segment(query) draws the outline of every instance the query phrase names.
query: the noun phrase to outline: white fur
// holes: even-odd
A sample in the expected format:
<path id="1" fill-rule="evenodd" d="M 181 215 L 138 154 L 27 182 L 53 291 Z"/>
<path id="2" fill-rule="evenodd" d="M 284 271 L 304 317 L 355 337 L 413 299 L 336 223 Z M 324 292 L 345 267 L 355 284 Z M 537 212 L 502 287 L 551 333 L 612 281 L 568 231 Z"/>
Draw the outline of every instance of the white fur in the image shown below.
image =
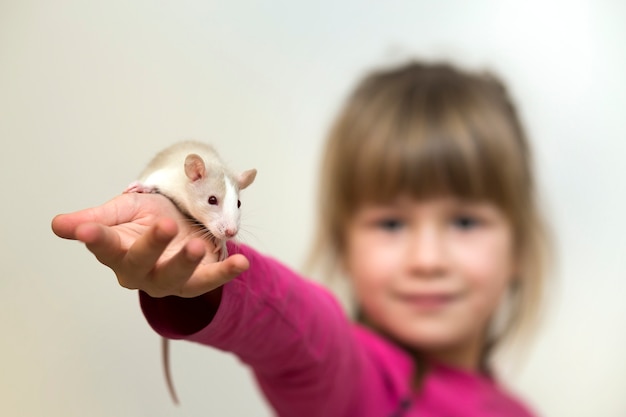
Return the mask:
<path id="1" fill-rule="evenodd" d="M 221 217 L 217 229 L 224 233 L 228 228 L 235 234 L 237 233 L 239 225 L 240 215 L 240 211 L 238 207 L 239 193 L 237 188 L 230 178 L 224 176 L 225 187 L 226 191 L 224 198 Z"/>
<path id="2" fill-rule="evenodd" d="M 240 212 L 238 207 L 239 193 L 240 188 L 245 188 L 253 181 L 257 170 L 248 170 L 236 177 L 229 171 L 211 146 L 200 142 L 190 141 L 184 141 L 173 145 L 157 154 L 142 173 L 134 188 L 130 186 L 126 192 L 153 192 L 157 190 L 161 193 L 173 199 L 180 207 L 205 226 L 214 236 L 219 244 L 228 239 L 234 237 L 239 230 Z M 192 182 L 185 172 L 185 160 L 189 154 L 196 154 L 202 159 L 206 172 L 202 178 Z M 213 195 L 218 199 L 219 205 L 212 205 L 208 203 L 208 198 Z"/>

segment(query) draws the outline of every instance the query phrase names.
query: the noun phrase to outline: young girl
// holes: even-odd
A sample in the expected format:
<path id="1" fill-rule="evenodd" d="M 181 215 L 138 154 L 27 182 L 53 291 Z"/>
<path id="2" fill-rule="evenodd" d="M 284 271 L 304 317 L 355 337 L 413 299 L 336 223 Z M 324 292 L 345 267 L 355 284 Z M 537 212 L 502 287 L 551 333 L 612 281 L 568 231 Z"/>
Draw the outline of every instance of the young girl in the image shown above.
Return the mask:
<path id="1" fill-rule="evenodd" d="M 112 267 L 123 287 L 139 289 L 143 312 L 151 326 L 164 337 L 189 340 L 232 352 L 251 367 L 268 401 L 279 416 L 357 416 L 361 417 L 422 416 L 532 416 L 529 410 L 501 387 L 488 362 L 495 346 L 512 332 L 530 327 L 542 287 L 544 234 L 538 213 L 528 144 L 513 107 L 501 83 L 491 75 L 468 73 L 446 64 L 410 64 L 377 72 L 363 79 L 349 99 L 331 131 L 324 158 L 319 199 L 319 233 L 313 259 L 325 272 L 346 274 L 352 287 L 358 322 L 351 321 L 330 292 L 249 247 L 229 244 L 230 258 L 216 263 L 209 243 L 192 237 L 194 232 L 168 200 L 158 195 L 124 194 L 100 207 L 55 217 L 52 228 L 59 236 L 83 241 L 102 263 Z"/>

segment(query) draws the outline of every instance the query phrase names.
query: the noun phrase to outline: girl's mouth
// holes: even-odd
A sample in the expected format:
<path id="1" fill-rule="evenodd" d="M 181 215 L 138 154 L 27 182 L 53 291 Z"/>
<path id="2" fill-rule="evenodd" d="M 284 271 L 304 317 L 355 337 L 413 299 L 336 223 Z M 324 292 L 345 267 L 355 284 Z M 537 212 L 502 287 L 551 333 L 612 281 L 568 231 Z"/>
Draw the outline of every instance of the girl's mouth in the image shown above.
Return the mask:
<path id="1" fill-rule="evenodd" d="M 458 298 L 457 295 L 440 293 L 435 293 L 431 294 L 408 294 L 400 295 L 399 299 L 405 303 L 416 309 L 429 311 L 438 310 L 448 306 Z"/>

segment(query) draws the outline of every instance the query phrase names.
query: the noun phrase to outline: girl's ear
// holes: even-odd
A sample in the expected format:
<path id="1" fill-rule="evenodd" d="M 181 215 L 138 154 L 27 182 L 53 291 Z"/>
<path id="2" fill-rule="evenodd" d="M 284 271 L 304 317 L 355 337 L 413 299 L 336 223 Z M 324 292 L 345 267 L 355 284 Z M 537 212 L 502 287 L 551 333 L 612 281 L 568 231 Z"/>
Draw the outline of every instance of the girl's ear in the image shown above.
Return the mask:
<path id="1" fill-rule="evenodd" d="M 196 181 L 206 177 L 206 168 L 204 163 L 202 159 L 199 155 L 195 154 L 190 154 L 186 156 L 184 168 L 186 176 L 192 181 Z"/>
<path id="2" fill-rule="evenodd" d="M 519 285 L 519 282 L 524 278 L 521 278 L 527 274 L 522 265 L 524 265 L 523 259 L 523 255 L 519 250 L 515 250 L 511 258 L 512 266 L 511 271 L 512 269 L 512 276 L 510 280 L 510 284 L 515 285 Z"/>
<path id="3" fill-rule="evenodd" d="M 245 171 L 238 175 L 237 180 L 237 184 L 238 182 L 239 189 L 244 189 L 250 185 L 254 180 L 258 171 L 255 169 L 250 169 Z"/>

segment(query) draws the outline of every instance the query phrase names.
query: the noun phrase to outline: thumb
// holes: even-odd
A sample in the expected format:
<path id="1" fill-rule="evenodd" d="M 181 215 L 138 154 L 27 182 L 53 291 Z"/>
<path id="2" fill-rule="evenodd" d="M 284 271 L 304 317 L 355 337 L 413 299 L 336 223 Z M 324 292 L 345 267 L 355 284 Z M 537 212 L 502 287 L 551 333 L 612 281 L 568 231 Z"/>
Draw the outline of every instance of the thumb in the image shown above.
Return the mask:
<path id="1" fill-rule="evenodd" d="M 250 265 L 249 261 L 243 254 L 235 254 L 225 259 L 224 261 L 199 265 L 184 286 L 183 293 L 192 296 L 200 295 L 213 290 L 227 283 L 249 269 Z"/>

